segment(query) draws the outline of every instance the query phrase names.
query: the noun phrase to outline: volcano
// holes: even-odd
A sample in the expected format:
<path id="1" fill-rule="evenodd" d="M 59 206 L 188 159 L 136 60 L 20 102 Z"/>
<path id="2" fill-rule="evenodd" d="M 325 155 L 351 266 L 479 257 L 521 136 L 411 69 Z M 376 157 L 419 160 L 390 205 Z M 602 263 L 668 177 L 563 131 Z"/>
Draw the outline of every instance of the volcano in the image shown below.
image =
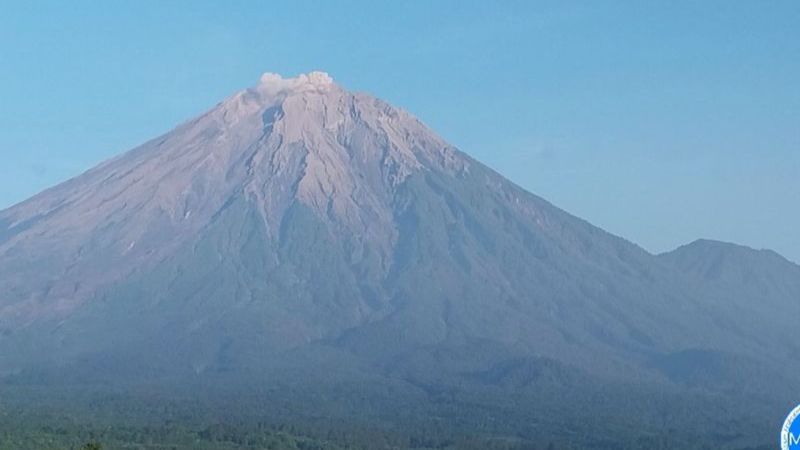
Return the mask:
<path id="1" fill-rule="evenodd" d="M 265 73 L 256 86 L 237 93 L 202 115 L 149 142 L 0 213 L 0 375 L 5 389 L 84 390 L 152 388 L 168 396 L 189 385 L 236 398 L 280 398 L 293 414 L 318 413 L 389 421 L 418 416 L 524 438 L 559 435 L 587 416 L 607 425 L 575 430 L 574 446 L 635 439 L 677 429 L 694 439 L 714 433 L 736 447 L 771 437 L 799 389 L 795 317 L 800 313 L 800 267 L 774 253 L 705 239 L 658 256 L 565 212 L 524 190 L 447 143 L 412 115 L 372 96 L 345 90 L 324 73 L 314 72 L 293 78 Z"/>

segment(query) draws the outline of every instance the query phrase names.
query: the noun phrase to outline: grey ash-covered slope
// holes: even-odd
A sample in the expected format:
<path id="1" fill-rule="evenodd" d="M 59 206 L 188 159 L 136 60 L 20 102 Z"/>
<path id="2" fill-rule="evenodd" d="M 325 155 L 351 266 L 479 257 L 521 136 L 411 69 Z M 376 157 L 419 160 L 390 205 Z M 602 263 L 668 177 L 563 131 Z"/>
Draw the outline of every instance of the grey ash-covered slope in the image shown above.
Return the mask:
<path id="1" fill-rule="evenodd" d="M 98 378 L 148 380 L 177 375 L 272 373 L 282 360 L 309 371 L 328 365 L 345 373 L 366 372 L 415 385 L 481 383 L 516 389 L 530 385 L 542 371 L 574 373 L 603 380 L 683 386 L 717 383 L 708 375 L 759 393 L 792 384 L 775 374 L 798 349 L 791 318 L 797 315 L 800 296 L 800 269 L 776 255 L 703 241 L 658 257 L 571 215 L 520 188 L 446 143 L 413 116 L 369 95 L 347 92 L 322 72 L 286 79 L 266 73 L 256 87 L 239 92 L 199 117 L 123 155 L 0 213 L 0 373 L 17 378 L 31 367 L 67 368 L 90 361 Z M 773 388 L 753 385 L 733 374 L 754 367 L 776 380 Z"/>

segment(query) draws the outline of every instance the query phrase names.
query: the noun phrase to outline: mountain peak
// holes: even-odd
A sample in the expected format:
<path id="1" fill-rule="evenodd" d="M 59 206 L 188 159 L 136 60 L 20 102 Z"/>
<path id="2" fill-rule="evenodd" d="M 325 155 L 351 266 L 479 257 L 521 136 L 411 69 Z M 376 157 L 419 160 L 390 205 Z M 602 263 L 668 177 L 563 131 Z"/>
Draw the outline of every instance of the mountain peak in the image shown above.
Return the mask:
<path id="1" fill-rule="evenodd" d="M 36 309 L 34 295 L 26 295 L 14 307 L 15 314 L 33 318 L 59 310 L 68 315 L 86 301 L 100 282 L 110 284 L 123 280 L 132 272 L 167 255 L 177 247 L 193 241 L 235 204 L 259 221 L 260 236 L 273 243 L 279 239 L 288 215 L 300 207 L 324 226 L 366 242 L 385 267 L 397 237 L 394 204 L 398 190 L 414 174 L 431 171 L 448 177 L 466 173 L 471 161 L 412 116 L 368 94 L 351 93 L 335 84 L 325 72 L 313 72 L 288 79 L 273 73 L 263 74 L 258 85 L 235 93 L 204 114 L 124 154 L 110 160 L 80 176 L 0 213 L 0 259 L 12 251 L 33 259 L 46 247 L 66 264 L 95 260 L 113 261 L 116 268 L 95 279 L 96 283 L 65 288 L 53 302 L 59 306 Z M 52 282 L 49 274 L 38 274 L 31 264 L 28 281 L 37 289 Z M 0 278 L 0 293 L 16 284 L 15 280 Z M 0 322 L 6 313 L 10 306 L 0 304 Z M 98 238 L 97 228 L 107 227 L 103 239 Z"/>
<path id="2" fill-rule="evenodd" d="M 729 242 L 711 239 L 701 238 L 677 248 L 671 251 L 663 253 L 661 256 L 669 257 L 669 255 L 694 254 L 737 255 L 743 256 L 752 255 L 760 255 L 764 256 L 769 255 L 783 257 L 772 250 L 768 249 L 760 249 Z"/>
<path id="3" fill-rule="evenodd" d="M 766 249 L 757 249 L 732 243 L 706 239 L 700 239 L 658 256 L 663 260 L 683 271 L 703 276 L 707 279 L 722 279 L 732 282 L 747 282 L 754 279 L 768 279 L 779 278 L 775 274 L 784 273 L 794 273 L 786 279 L 796 278 L 800 267 L 774 251 Z M 773 284 L 778 283 L 777 279 Z"/>

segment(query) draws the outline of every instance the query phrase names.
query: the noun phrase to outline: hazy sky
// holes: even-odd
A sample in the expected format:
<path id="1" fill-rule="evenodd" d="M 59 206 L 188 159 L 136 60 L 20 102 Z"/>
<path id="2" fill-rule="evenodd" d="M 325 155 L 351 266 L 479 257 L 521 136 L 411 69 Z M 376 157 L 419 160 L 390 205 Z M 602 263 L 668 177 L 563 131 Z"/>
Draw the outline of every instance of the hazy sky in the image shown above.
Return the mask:
<path id="1" fill-rule="evenodd" d="M 233 92 L 254 84 L 264 70 L 290 75 L 317 69 L 327 71 L 346 88 L 370 92 L 412 112 L 452 143 L 552 203 L 657 253 L 703 237 L 774 249 L 800 262 L 800 1 L 661 1 L 513 2 L 421 1 L 305 2 L 99 1 L 13 2 L 0 0 L 0 208 L 6 207 L 163 132 L 206 109 Z"/>

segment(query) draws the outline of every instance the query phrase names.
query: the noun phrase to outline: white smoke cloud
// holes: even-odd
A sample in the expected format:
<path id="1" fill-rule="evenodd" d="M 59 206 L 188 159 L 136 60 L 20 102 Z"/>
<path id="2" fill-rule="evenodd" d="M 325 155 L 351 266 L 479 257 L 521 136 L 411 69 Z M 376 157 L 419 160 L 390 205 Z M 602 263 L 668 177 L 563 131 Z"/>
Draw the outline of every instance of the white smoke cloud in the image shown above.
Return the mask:
<path id="1" fill-rule="evenodd" d="M 293 78 L 284 78 L 279 74 L 267 72 L 261 76 L 257 90 L 263 94 L 273 97 L 290 92 L 296 92 L 328 89 L 333 83 L 333 79 L 325 72 L 316 71 L 306 74 L 301 74 Z"/>

